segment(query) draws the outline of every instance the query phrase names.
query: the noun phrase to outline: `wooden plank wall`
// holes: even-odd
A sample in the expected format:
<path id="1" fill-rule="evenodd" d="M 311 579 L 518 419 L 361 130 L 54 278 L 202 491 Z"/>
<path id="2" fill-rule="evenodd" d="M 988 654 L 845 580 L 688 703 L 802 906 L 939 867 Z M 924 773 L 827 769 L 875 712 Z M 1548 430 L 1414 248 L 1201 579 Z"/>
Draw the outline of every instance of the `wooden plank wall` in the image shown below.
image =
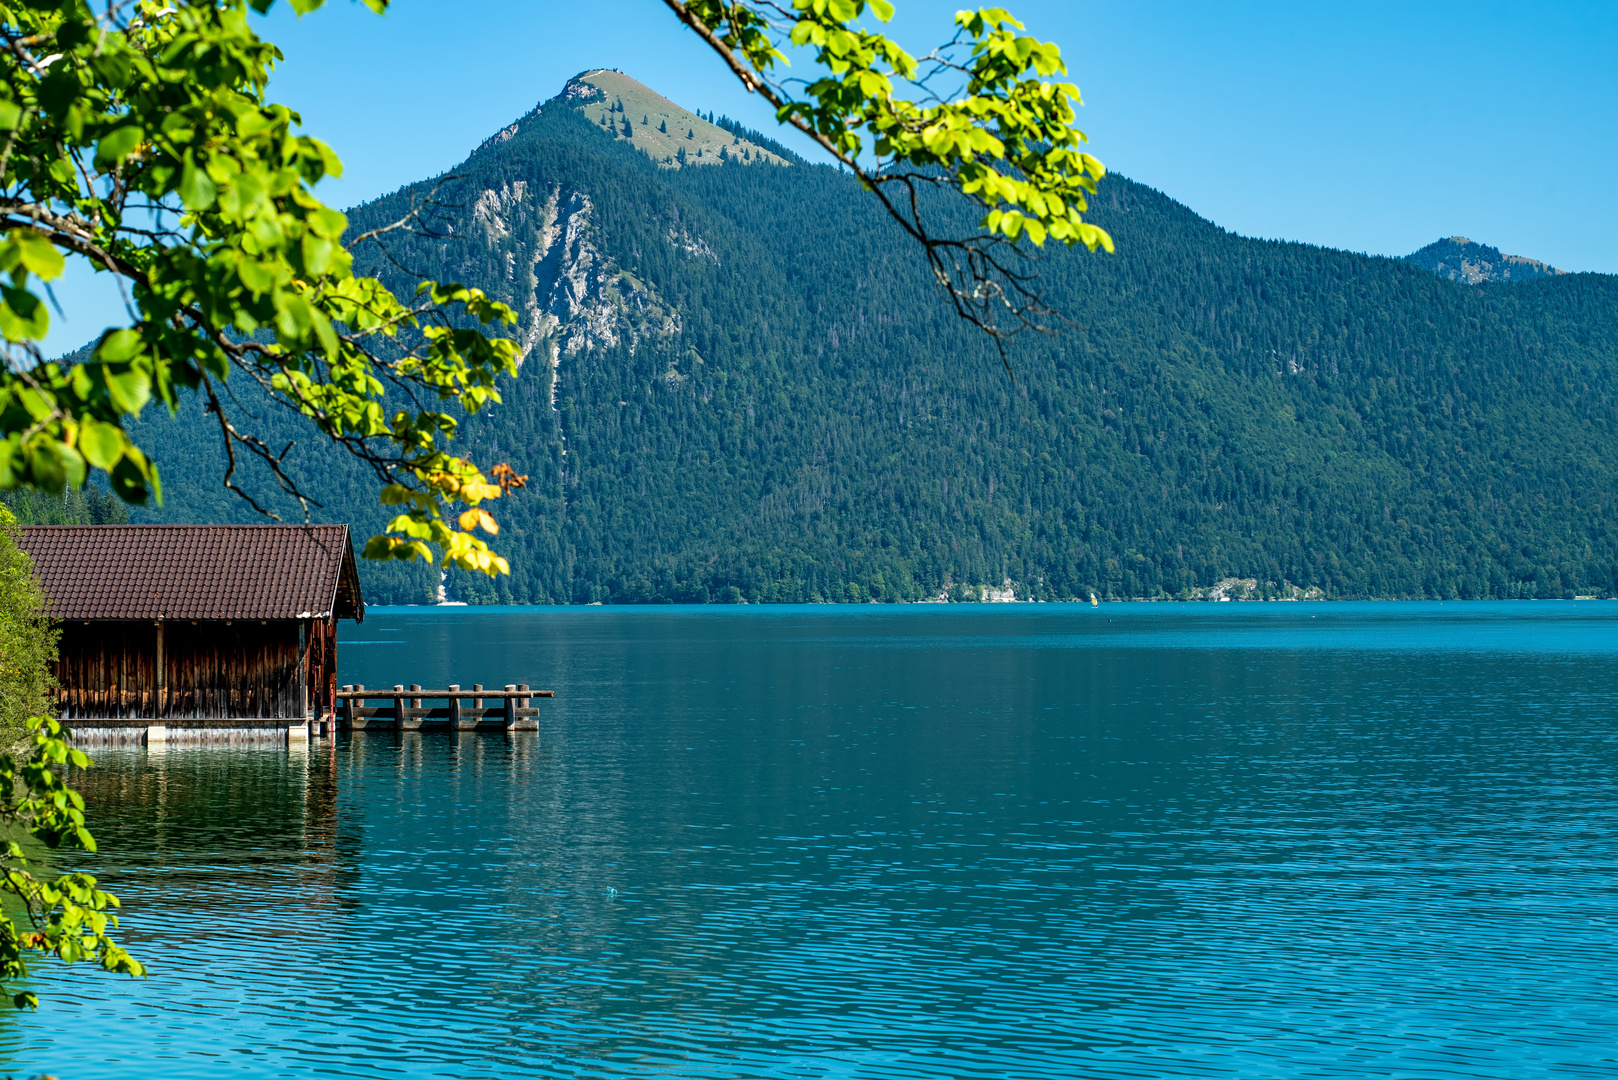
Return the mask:
<path id="1" fill-rule="evenodd" d="M 299 623 L 291 620 L 237 622 L 179 621 L 163 623 L 164 680 L 157 680 L 157 624 L 150 622 L 63 623 L 56 670 L 63 719 L 189 719 L 237 721 L 268 718 L 299 719 L 307 714 L 302 689 L 309 687 L 309 706 L 319 709 L 316 679 L 329 684 L 336 668 L 325 659 L 333 655 L 334 629 L 312 621 L 308 638 L 306 684 L 299 685 Z"/>
<path id="2" fill-rule="evenodd" d="M 337 688 L 336 641 L 336 621 L 327 622 L 313 621 L 308 624 L 307 662 L 310 712 L 317 717 L 332 710 L 335 703 L 333 695 Z"/>

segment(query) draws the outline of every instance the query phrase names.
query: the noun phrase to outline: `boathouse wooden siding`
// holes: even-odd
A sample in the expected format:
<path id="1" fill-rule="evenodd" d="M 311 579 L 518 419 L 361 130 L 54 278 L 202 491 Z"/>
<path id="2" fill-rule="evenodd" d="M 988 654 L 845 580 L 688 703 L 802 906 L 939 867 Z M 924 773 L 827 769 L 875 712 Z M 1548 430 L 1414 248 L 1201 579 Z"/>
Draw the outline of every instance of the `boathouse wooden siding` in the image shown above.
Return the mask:
<path id="1" fill-rule="evenodd" d="M 347 526 L 88 526 L 25 528 L 22 539 L 62 633 L 55 670 L 63 719 L 138 724 L 250 725 L 307 718 L 329 711 L 336 686 L 336 620 L 342 618 L 363 619 L 363 602 Z"/>

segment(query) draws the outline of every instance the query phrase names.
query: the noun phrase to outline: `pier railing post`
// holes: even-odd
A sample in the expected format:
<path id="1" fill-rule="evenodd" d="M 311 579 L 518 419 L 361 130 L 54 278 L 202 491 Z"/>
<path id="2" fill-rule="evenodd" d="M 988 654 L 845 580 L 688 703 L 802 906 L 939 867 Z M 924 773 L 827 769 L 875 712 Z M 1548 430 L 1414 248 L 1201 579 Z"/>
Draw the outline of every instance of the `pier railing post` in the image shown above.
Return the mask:
<path id="1" fill-rule="evenodd" d="M 519 715 L 516 719 L 516 726 L 522 730 L 537 730 L 537 721 L 532 717 Z M 518 710 L 529 710 L 533 699 L 525 694 L 517 699 Z M 519 692 L 527 692 L 531 687 L 526 683 L 521 683 L 516 685 Z"/>
<path id="2" fill-rule="evenodd" d="M 345 726 L 352 731 L 354 727 L 354 699 L 350 697 L 344 697 L 342 707 L 342 716 Z M 345 693 L 356 689 L 363 689 L 363 685 L 346 684 L 342 688 Z"/>
<path id="3" fill-rule="evenodd" d="M 405 688 L 403 684 L 394 684 L 393 688 L 396 693 L 393 700 L 395 717 L 395 727 L 402 732 L 405 723 L 406 699 L 401 693 Z"/>
<path id="4" fill-rule="evenodd" d="M 503 700 L 505 714 L 504 719 L 507 730 L 514 730 L 517 722 L 516 710 L 517 706 L 515 697 L 510 694 L 518 689 L 516 684 L 505 684 L 504 688 L 508 693 Z"/>
<path id="5" fill-rule="evenodd" d="M 460 684 L 450 684 L 448 688 L 450 695 L 448 699 L 448 713 L 449 727 L 452 732 L 460 730 L 461 712 L 461 699 L 458 695 L 460 690 Z"/>

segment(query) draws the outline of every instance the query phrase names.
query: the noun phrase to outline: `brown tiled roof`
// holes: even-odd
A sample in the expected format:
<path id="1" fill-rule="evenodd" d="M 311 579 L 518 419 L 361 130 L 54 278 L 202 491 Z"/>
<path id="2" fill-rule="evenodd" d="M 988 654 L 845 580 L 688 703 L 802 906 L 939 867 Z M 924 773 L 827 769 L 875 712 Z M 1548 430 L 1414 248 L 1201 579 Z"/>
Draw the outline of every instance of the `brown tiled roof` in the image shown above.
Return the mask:
<path id="1" fill-rule="evenodd" d="M 32 556 L 37 576 L 56 618 L 94 620 L 220 619 L 363 618 L 363 603 L 347 525 L 168 526 L 152 525 L 108 525 L 22 528 L 21 546 Z"/>

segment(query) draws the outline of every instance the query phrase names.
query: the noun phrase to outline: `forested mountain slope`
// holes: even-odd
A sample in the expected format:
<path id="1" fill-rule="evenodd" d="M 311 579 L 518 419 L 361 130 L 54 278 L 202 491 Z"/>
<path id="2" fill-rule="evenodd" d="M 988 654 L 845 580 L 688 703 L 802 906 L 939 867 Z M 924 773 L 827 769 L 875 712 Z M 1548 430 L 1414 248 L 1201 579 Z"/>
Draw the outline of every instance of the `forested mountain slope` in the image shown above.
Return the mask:
<path id="1" fill-rule="evenodd" d="M 462 435 L 482 462 L 508 461 L 531 480 L 497 510 L 513 575 L 495 582 L 453 573 L 450 596 L 475 602 L 919 599 L 959 585 L 1014 583 L 1021 595 L 1044 598 L 1172 595 L 1231 576 L 1319 589 L 1334 597 L 1557 596 L 1618 591 L 1613 505 L 1618 468 L 1618 278 L 1565 274 L 1516 284 L 1460 284 L 1403 261 L 1230 235 L 1158 192 L 1114 175 L 1103 182 L 1092 217 L 1118 240 L 1116 256 L 1052 251 L 1038 266 L 1049 300 L 1074 324 L 1056 336 L 1022 335 L 1008 351 L 1015 382 L 983 336 L 957 320 L 928 281 L 921 259 L 845 173 L 799 162 L 755 133 L 745 139 L 772 159 L 727 154 L 718 167 L 678 167 L 623 136 L 611 99 L 575 84 L 477 150 L 441 192 L 443 237 L 406 236 L 361 260 L 400 291 L 414 286 L 398 268 L 479 285 L 517 306 L 527 360 L 497 413 L 469 420 Z M 172 420 L 149 413 L 136 432 L 162 464 L 167 504 L 152 520 L 247 520 L 247 510 L 218 489 L 217 435 L 194 413 Z M 330 495 L 320 516 L 375 530 L 383 519 L 361 473 L 271 412 L 265 425 L 301 442 L 292 454 Z M 397 565 L 364 569 L 372 602 L 430 600 L 437 571 Z M 355 231 L 396 219 L 433 187 L 430 180 L 350 212 Z"/>

